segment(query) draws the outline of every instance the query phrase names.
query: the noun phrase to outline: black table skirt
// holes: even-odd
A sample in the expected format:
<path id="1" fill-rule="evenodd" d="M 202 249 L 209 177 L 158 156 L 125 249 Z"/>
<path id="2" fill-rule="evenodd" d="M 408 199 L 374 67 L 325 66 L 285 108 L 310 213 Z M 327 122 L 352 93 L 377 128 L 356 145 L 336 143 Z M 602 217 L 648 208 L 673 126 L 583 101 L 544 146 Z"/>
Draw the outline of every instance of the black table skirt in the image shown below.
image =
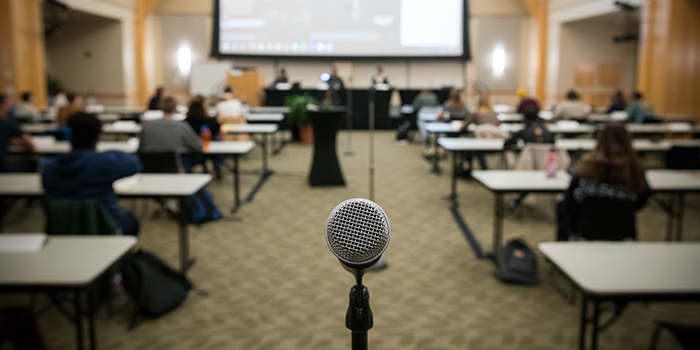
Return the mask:
<path id="1" fill-rule="evenodd" d="M 344 179 L 337 156 L 336 145 L 336 138 L 337 132 L 342 121 L 345 120 L 346 113 L 343 109 L 339 111 L 330 111 L 308 112 L 312 124 L 314 137 L 314 153 L 313 160 L 309 177 L 309 182 L 311 186 L 345 186 Z"/>

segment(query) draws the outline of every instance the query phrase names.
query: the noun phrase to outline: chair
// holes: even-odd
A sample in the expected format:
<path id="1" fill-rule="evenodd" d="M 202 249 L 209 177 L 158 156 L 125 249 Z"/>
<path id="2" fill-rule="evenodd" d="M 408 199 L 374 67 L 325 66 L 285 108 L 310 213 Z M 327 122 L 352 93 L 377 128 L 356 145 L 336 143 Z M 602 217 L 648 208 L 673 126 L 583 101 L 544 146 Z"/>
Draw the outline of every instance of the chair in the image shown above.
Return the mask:
<path id="1" fill-rule="evenodd" d="M 685 349 L 700 349 L 700 327 L 676 324 L 655 320 L 657 325 L 652 335 L 650 350 L 654 350 L 657 348 L 659 337 L 661 330 L 665 328 L 669 330 L 671 333 Z"/>
<path id="2" fill-rule="evenodd" d="M 98 199 L 94 198 L 87 198 L 85 199 L 59 199 L 49 200 L 47 208 L 46 233 L 52 235 L 121 235 L 121 229 L 115 220 Z"/>
<path id="3" fill-rule="evenodd" d="M 515 163 L 514 170 L 540 170 L 544 173 L 547 162 L 548 155 L 554 146 L 553 144 L 526 143 L 522 149 Z M 559 149 L 555 151 L 559 154 L 558 169 L 556 170 L 565 170 L 571 165 L 571 159 L 568 153 L 565 150 Z M 512 208 L 518 207 L 523 200 L 527 206 L 535 206 L 535 197 L 527 193 L 524 193 L 511 204 Z"/>
<path id="4" fill-rule="evenodd" d="M 180 168 L 180 163 L 177 154 L 174 152 L 160 152 L 156 153 L 139 153 L 138 156 L 142 164 L 144 173 L 178 173 Z"/>
<path id="5" fill-rule="evenodd" d="M 573 236 L 589 240 L 620 241 L 626 239 L 631 239 L 636 240 L 635 213 L 635 203 L 625 203 L 608 198 L 600 197 L 586 197 L 581 203 L 574 219 L 570 226 L 573 231 Z M 611 207 L 610 202 L 614 203 L 615 210 L 610 210 Z"/>
<path id="6" fill-rule="evenodd" d="M 666 168 L 677 170 L 700 169 L 700 147 L 693 147 L 673 146 L 666 154 L 665 160 Z"/>

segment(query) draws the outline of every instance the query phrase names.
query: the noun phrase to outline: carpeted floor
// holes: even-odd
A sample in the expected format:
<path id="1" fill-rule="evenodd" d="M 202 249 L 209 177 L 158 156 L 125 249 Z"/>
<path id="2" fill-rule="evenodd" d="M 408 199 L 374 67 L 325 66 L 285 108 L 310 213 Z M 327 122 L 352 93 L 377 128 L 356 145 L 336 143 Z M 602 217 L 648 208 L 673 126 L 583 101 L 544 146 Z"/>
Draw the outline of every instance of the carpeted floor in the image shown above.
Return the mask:
<path id="1" fill-rule="evenodd" d="M 231 174 L 208 186 L 226 217 L 220 221 L 190 228 L 191 251 L 198 261 L 188 274 L 198 287 L 211 293 L 207 298 L 192 293 L 181 308 L 159 319 L 149 321 L 128 332 L 131 308 L 110 319 L 105 307 L 97 315 L 98 347 L 104 349 L 350 349 L 350 333 L 343 323 L 353 277 L 343 269 L 326 245 L 323 231 L 328 214 L 338 203 L 349 198 L 369 196 L 368 133 L 359 131 L 352 134 L 353 157 L 342 156 L 347 149 L 347 134 L 340 132 L 338 150 L 347 187 L 310 188 L 307 183 L 313 147 L 289 143 L 279 155 L 270 158 L 270 166 L 275 172 L 250 203 L 243 205 L 235 215 L 227 213 L 232 203 Z M 579 306 L 568 304 L 544 278 L 538 287 L 507 286 L 493 279 L 494 263 L 476 259 L 449 211 L 450 176 L 447 161 L 442 162 L 444 174 L 436 177 L 421 157 L 422 145 L 397 146 L 392 132 L 376 133 L 376 201 L 385 211 L 391 223 L 392 239 L 385 256 L 390 268 L 367 276 L 364 281 L 370 292 L 375 326 L 369 332 L 370 349 L 577 349 Z M 620 320 L 600 335 L 600 349 L 648 349 L 654 318 L 700 324 L 700 303 L 654 303 L 629 305 Z M 533 249 L 540 242 L 554 240 L 553 196 L 539 196 L 535 209 L 524 209 L 505 221 L 505 238 L 524 237 Z M 462 215 L 484 248 L 490 248 L 493 217 L 493 196 L 477 183 L 460 179 L 459 188 Z M 142 224 L 139 246 L 152 252 L 177 267 L 177 224 L 166 218 L 152 219 L 142 208 L 142 202 L 123 201 L 122 206 L 134 209 Z M 74 327 L 54 309 L 39 318 L 40 326 L 51 349 L 75 349 Z M 666 215 L 651 201 L 638 215 L 640 240 L 658 241 L 664 238 Z M 43 214 L 40 210 L 27 210 L 20 204 L 5 218 L 5 232 L 42 232 Z M 700 241 L 700 196 L 687 196 L 685 240 Z M 242 161 L 242 188 L 245 194 L 255 185 L 261 163 L 258 147 Z M 28 305 L 29 295 L 2 295 L 0 306 Z M 665 333 L 659 349 L 681 349 Z M 492 158 L 489 163 L 498 166 L 499 158 Z M 6 343 L 0 350 L 13 348 Z"/>

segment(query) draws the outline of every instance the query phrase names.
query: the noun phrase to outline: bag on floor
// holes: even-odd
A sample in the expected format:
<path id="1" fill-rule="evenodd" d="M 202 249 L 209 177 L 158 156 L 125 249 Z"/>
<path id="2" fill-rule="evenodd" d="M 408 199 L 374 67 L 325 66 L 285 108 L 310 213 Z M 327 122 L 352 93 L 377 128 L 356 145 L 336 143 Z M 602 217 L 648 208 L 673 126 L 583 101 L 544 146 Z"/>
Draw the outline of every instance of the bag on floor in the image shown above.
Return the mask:
<path id="1" fill-rule="evenodd" d="M 217 208 L 212 195 L 204 188 L 202 188 L 189 199 L 190 219 L 190 223 L 196 224 L 200 224 L 212 221 L 216 221 L 222 218 L 222 214 Z"/>
<path id="2" fill-rule="evenodd" d="M 142 250 L 128 254 L 122 259 L 122 283 L 124 288 L 138 308 L 130 328 L 136 327 L 138 319 L 145 317 L 152 318 L 157 318 L 179 307 L 187 297 L 192 285 L 184 275 L 173 270 L 153 255 Z"/>
<path id="3" fill-rule="evenodd" d="M 509 241 L 500 249 L 500 253 L 498 257 L 499 266 L 496 274 L 498 279 L 504 282 L 509 283 L 527 285 L 536 285 L 539 283 L 538 272 L 538 266 L 537 257 L 532 249 L 521 239 L 514 239 Z"/>
<path id="4" fill-rule="evenodd" d="M 404 140 L 408 138 L 408 134 L 411 128 L 411 122 L 409 121 L 405 121 L 405 122 L 398 126 L 396 140 Z"/>

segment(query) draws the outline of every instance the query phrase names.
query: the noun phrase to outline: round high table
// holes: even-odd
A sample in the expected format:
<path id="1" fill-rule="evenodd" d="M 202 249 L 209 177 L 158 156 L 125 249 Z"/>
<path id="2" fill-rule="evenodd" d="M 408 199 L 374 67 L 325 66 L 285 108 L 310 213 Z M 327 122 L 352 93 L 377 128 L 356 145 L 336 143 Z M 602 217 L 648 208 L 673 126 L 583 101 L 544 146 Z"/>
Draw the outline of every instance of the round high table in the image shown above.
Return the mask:
<path id="1" fill-rule="evenodd" d="M 338 159 L 336 149 L 336 136 L 342 122 L 346 116 L 346 111 L 345 107 L 335 107 L 331 109 L 323 109 L 319 111 L 307 111 L 313 127 L 314 143 L 314 155 L 309 178 L 309 182 L 311 186 L 344 186 L 345 183 Z"/>

